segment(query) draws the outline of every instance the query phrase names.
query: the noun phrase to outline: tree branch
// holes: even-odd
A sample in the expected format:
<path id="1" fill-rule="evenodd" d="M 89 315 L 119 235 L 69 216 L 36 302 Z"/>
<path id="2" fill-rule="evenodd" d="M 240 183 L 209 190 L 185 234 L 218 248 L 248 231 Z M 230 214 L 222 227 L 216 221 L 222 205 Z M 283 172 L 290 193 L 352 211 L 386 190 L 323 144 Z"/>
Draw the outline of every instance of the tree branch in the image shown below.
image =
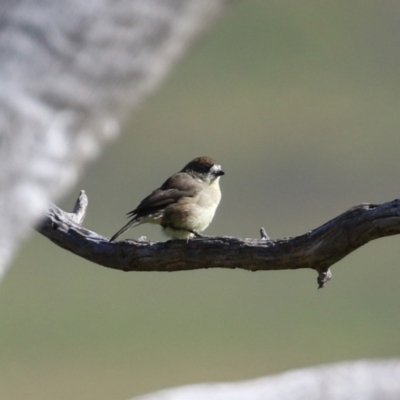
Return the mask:
<path id="1" fill-rule="evenodd" d="M 239 268 L 251 271 L 266 270 L 280 270 L 309 268 L 317 271 L 319 288 L 323 287 L 332 276 L 329 267 L 353 251 L 372 240 L 400 233 L 400 200 L 379 204 L 362 204 L 352 208 L 321 226 L 300 236 L 275 240 L 270 240 L 262 227 L 260 239 L 244 239 L 233 237 L 216 237 L 194 238 L 187 242 L 183 240 L 172 240 L 164 242 L 148 242 L 145 237 L 109 243 L 108 238 L 81 227 L 88 203 L 87 197 L 82 190 L 72 213 L 68 213 L 55 206 L 51 206 L 44 220 L 37 230 L 59 246 L 90 261 L 109 268 L 126 271 L 177 271 L 207 268 Z"/>
<path id="2" fill-rule="evenodd" d="M 395 359 L 381 360 L 363 360 L 343 362 L 288 371 L 275 375 L 271 375 L 255 379 L 233 382 L 220 382 L 193 384 L 163 390 L 132 398 L 129 400 L 177 400 L 181 399 L 190 400 L 204 399 L 211 400 L 238 400 L 257 399 L 280 400 L 316 400 L 320 399 L 329 400 L 358 399 L 370 400 L 374 399 L 385 400 L 400 399 L 400 359 Z"/>
<path id="3" fill-rule="evenodd" d="M 93 1 L 69 0 L 19 0 L 15 1 L 1 1 L 0 12 L 0 219 L 0 281 L 19 243 L 27 234 L 31 226 L 37 223 L 46 209 L 48 200 L 59 198 L 72 187 L 87 164 L 97 157 L 106 144 L 117 137 L 124 122 L 149 94 L 157 88 L 173 65 L 197 39 L 209 29 L 211 25 L 234 0 L 134 0 L 124 1 L 102 0 Z"/>

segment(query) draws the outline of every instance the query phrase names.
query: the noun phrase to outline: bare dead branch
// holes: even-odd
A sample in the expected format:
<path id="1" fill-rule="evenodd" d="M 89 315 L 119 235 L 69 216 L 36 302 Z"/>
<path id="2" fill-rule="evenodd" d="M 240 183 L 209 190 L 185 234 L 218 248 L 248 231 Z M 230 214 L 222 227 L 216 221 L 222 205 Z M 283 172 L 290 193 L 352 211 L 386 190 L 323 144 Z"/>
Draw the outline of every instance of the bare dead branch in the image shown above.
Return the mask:
<path id="1" fill-rule="evenodd" d="M 261 229 L 262 239 L 227 237 L 215 237 L 195 238 L 187 242 L 183 240 L 172 240 L 164 242 L 149 242 L 146 238 L 132 239 L 109 243 L 108 238 L 86 229 L 81 226 L 85 215 L 88 202 L 85 194 L 82 190 L 72 215 L 52 205 L 44 220 L 37 230 L 61 247 L 90 261 L 109 268 L 126 271 L 177 271 L 210 268 L 239 268 L 251 271 L 268 270 L 288 270 L 306 268 L 315 269 L 318 273 L 318 284 L 321 289 L 332 276 L 329 267 L 353 251 L 372 240 L 400 233 L 400 199 L 381 204 L 362 204 L 352 208 L 321 226 L 300 236 L 275 240 L 268 239 L 265 230 Z"/>

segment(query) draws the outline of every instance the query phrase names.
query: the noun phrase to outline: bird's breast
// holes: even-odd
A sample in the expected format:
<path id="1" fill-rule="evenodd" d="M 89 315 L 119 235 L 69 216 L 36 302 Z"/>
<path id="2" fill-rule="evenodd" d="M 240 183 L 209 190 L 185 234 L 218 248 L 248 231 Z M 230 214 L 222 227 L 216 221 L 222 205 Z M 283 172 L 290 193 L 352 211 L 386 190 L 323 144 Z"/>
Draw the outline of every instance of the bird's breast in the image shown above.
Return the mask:
<path id="1" fill-rule="evenodd" d="M 221 193 L 218 184 L 213 184 L 202 187 L 194 197 L 183 198 L 175 204 L 168 207 L 165 211 L 161 224 L 165 227 L 172 227 L 194 231 L 201 232 L 205 230 L 211 222 L 213 218 L 221 198 Z"/>
<path id="2" fill-rule="evenodd" d="M 195 214 L 193 223 L 197 227 L 193 229 L 197 231 L 204 231 L 211 222 L 214 216 L 221 199 L 221 194 L 218 182 L 212 184 L 205 188 L 200 192 L 198 200 L 196 203 L 196 208 L 193 213 Z"/>

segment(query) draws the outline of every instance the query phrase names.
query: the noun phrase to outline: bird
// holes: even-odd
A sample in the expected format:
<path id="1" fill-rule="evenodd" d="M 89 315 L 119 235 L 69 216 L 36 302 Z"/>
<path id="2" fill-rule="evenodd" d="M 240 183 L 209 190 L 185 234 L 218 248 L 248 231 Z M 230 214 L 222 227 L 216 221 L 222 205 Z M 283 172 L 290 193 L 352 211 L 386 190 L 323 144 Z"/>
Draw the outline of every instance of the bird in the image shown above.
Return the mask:
<path id="1" fill-rule="evenodd" d="M 192 160 L 180 171 L 172 175 L 158 188 L 145 197 L 135 209 L 126 214 L 131 220 L 110 238 L 111 243 L 128 229 L 145 223 L 149 223 L 161 225 L 164 234 L 173 239 L 184 239 L 188 240 L 194 236 L 203 237 L 201 233 L 208 227 L 213 218 L 221 199 L 221 193 L 219 183 L 220 177 L 226 174 L 212 157 L 202 156 Z"/>

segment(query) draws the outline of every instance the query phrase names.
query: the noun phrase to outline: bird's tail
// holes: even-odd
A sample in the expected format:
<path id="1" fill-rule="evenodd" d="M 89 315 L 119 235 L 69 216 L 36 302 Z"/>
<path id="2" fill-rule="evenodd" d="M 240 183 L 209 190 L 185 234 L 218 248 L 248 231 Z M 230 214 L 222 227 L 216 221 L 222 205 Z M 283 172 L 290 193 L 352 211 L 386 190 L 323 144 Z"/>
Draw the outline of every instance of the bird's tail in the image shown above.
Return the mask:
<path id="1" fill-rule="evenodd" d="M 110 242 L 114 241 L 115 239 L 127 230 L 132 227 L 140 224 L 141 219 L 138 219 L 140 220 L 134 218 L 125 225 L 117 232 L 113 235 L 109 241 Z"/>

